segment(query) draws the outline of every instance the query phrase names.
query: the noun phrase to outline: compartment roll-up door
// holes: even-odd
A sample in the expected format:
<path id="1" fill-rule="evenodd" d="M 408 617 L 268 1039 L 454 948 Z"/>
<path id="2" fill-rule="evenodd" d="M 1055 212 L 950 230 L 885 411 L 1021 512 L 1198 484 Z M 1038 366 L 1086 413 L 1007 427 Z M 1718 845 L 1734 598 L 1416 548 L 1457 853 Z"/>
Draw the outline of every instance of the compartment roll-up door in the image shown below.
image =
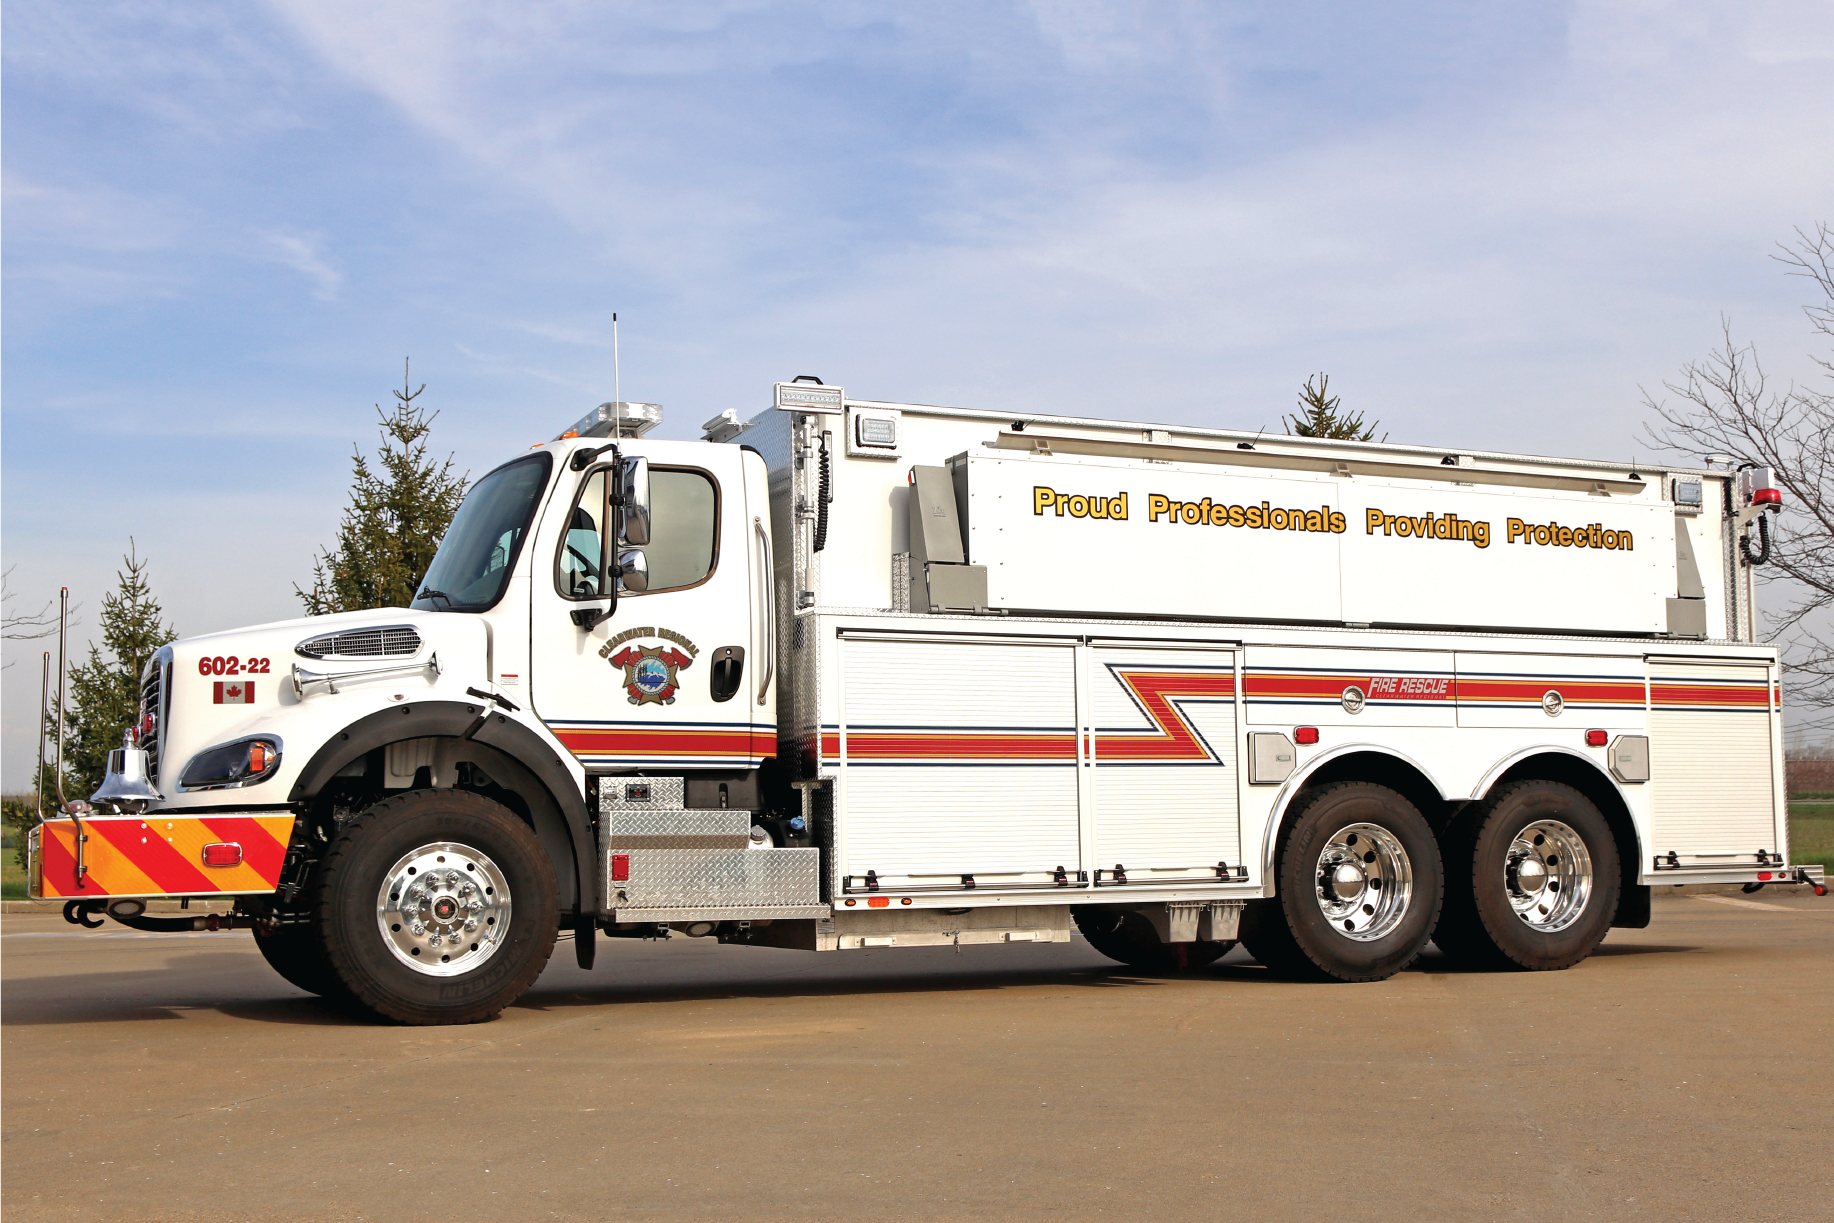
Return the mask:
<path id="1" fill-rule="evenodd" d="M 1661 856 L 1673 851 L 1685 861 L 1779 849 L 1775 788 L 1771 674 L 1768 666 L 1650 660 L 1651 852 Z"/>

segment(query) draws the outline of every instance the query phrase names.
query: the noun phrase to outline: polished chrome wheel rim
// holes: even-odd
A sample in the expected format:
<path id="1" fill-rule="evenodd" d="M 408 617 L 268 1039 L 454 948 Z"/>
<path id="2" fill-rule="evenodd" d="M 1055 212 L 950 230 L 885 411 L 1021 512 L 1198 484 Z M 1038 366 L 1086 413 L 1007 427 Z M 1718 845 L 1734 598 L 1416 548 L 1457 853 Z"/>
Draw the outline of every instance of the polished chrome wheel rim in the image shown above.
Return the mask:
<path id="1" fill-rule="evenodd" d="M 1413 888 L 1413 875 L 1410 859 L 1398 838 L 1385 828 L 1360 822 L 1339 830 L 1329 838 L 1319 857 L 1316 874 L 1316 902 L 1331 925 L 1346 937 L 1359 942 L 1373 941 L 1394 932 L 1407 912 Z"/>
<path id="2" fill-rule="evenodd" d="M 497 952 L 508 932 L 512 899 L 504 874 L 488 856 L 463 844 L 441 842 L 424 845 L 405 854 L 386 874 L 377 897 L 377 919 L 385 942 L 395 957 L 415 971 L 432 976 L 450 976 L 474 970 Z"/>
<path id="3" fill-rule="evenodd" d="M 1583 839 L 1569 826 L 1556 820 L 1535 821 L 1518 832 L 1508 851 L 1505 878 L 1508 899 L 1518 918 L 1533 930 L 1550 933 L 1560 931 L 1577 921 L 1587 906 L 1593 887 L 1592 863 Z"/>

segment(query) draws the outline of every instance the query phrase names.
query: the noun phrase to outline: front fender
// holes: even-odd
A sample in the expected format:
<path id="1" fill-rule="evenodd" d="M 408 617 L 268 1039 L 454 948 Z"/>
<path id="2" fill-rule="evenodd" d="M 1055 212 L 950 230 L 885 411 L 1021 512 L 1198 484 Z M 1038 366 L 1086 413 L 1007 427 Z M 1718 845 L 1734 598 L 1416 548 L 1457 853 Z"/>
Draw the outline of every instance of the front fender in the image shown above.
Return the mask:
<path id="1" fill-rule="evenodd" d="M 596 855 L 583 791 L 553 748 L 531 729 L 500 713 L 487 711 L 482 705 L 432 700 L 384 709 L 363 717 L 326 741 L 302 770 L 288 798 L 297 804 L 311 801 L 338 772 L 370 752 L 404 740 L 427 738 L 464 738 L 502 751 L 530 770 L 546 790 L 565 820 L 574 859 L 578 895 L 582 909 L 597 909 Z"/>

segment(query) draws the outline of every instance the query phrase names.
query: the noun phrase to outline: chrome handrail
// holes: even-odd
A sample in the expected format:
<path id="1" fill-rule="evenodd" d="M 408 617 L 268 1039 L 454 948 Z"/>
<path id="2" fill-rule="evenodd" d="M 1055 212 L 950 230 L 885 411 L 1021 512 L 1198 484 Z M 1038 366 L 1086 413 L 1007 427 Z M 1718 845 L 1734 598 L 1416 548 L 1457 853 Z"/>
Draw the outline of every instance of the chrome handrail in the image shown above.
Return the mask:
<path id="1" fill-rule="evenodd" d="M 754 527 L 761 547 L 762 561 L 762 579 L 766 629 L 763 646 L 763 671 L 759 678 L 757 705 L 766 704 L 769 685 L 774 672 L 775 630 L 775 595 L 774 572 L 769 539 L 760 517 L 754 516 Z"/>

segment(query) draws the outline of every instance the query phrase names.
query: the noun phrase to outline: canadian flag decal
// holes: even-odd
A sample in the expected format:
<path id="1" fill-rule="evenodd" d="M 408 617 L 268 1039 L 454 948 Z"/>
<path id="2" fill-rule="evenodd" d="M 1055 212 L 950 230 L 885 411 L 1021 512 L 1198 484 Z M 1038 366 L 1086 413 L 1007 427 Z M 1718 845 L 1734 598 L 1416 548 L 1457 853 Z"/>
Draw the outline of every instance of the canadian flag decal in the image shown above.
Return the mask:
<path id="1" fill-rule="evenodd" d="M 219 681 L 214 683 L 214 704 L 248 704 L 254 702 L 254 685 L 252 681 L 238 680 L 236 681 Z"/>

